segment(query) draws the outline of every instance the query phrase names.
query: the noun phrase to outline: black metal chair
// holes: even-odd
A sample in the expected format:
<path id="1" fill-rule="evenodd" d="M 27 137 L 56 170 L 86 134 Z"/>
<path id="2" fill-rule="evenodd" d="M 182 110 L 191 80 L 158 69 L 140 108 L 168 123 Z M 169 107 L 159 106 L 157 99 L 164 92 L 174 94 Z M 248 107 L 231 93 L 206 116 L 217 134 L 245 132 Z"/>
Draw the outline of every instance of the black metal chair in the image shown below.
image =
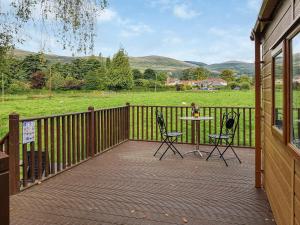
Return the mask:
<path id="1" fill-rule="evenodd" d="M 226 113 L 223 114 L 221 123 L 220 132 L 219 134 L 210 134 L 209 136 L 210 140 L 214 140 L 214 144 L 215 144 L 213 149 L 208 156 L 206 160 L 207 160 L 211 157 L 215 150 L 217 150 L 220 156 L 223 160 L 225 163 L 227 167 L 228 165 L 226 160 L 224 157 L 225 152 L 229 149 L 231 149 L 235 156 L 241 164 L 241 161 L 232 146 L 237 128 L 237 127 L 239 123 L 240 114 L 233 111 L 232 112 Z M 226 141 L 226 147 L 224 151 L 222 153 L 219 148 L 219 147 L 222 143 L 222 141 Z"/>
<path id="2" fill-rule="evenodd" d="M 174 144 L 182 134 L 181 132 L 176 132 L 178 131 L 172 132 L 168 132 L 167 129 L 163 116 L 163 114 L 159 111 L 157 109 L 156 114 L 156 121 L 159 127 L 161 136 L 162 142 L 158 149 L 156 151 L 154 155 L 155 157 L 156 155 L 165 143 L 168 146 L 166 150 L 164 151 L 159 160 L 161 160 L 169 149 L 171 149 L 175 155 L 177 153 L 179 154 L 181 158 L 183 158 L 182 154 L 179 151 L 175 146 Z"/>

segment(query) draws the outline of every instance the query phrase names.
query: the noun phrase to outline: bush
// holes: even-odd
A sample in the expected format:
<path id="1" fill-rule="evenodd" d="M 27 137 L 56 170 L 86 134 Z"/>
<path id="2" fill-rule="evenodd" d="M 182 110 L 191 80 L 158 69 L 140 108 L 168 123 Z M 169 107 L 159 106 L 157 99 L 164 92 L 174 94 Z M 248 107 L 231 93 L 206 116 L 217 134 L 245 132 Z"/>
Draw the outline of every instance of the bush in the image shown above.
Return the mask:
<path id="1" fill-rule="evenodd" d="M 39 71 L 34 73 L 33 73 L 30 80 L 31 80 L 31 87 L 34 89 L 43 89 L 41 88 L 45 87 L 46 83 L 46 76 L 43 72 Z"/>
<path id="2" fill-rule="evenodd" d="M 8 92 L 12 94 L 23 92 L 29 91 L 30 89 L 30 84 L 28 83 L 16 80 L 13 80 L 9 87 Z"/>
<path id="3" fill-rule="evenodd" d="M 149 81 L 145 79 L 138 79 L 134 81 L 134 85 L 137 87 L 149 87 Z"/>
<path id="4" fill-rule="evenodd" d="M 250 90 L 251 86 L 249 82 L 242 82 L 240 85 L 241 89 L 244 90 Z"/>
<path id="5" fill-rule="evenodd" d="M 137 69 L 133 69 L 132 71 L 133 77 L 134 80 L 141 79 L 143 79 L 143 73 L 139 70 Z"/>
<path id="6" fill-rule="evenodd" d="M 51 89 L 56 90 L 63 89 L 65 84 L 65 78 L 59 73 L 55 73 L 50 77 L 52 78 L 49 78 L 46 84 L 46 86 L 49 90 L 50 88 L 51 85 Z"/>
<path id="7" fill-rule="evenodd" d="M 82 88 L 83 84 L 84 84 L 82 80 L 78 80 L 70 76 L 67 76 L 65 79 L 64 85 L 63 89 L 66 90 L 80 90 Z"/>
<path id="8" fill-rule="evenodd" d="M 151 88 L 156 88 L 154 87 L 158 88 L 162 88 L 164 85 L 161 84 L 163 83 L 154 80 L 149 80 L 148 83 L 149 81 L 148 87 Z"/>
<path id="9" fill-rule="evenodd" d="M 192 88 L 192 86 L 191 85 L 177 84 L 176 87 L 176 91 L 182 91 L 191 90 Z"/>
<path id="10" fill-rule="evenodd" d="M 232 90 L 236 88 L 237 87 L 239 87 L 238 83 L 233 81 L 234 82 L 228 82 L 228 83 L 227 87 Z"/>
<path id="11" fill-rule="evenodd" d="M 89 90 L 96 90 L 101 89 L 100 86 L 101 82 L 99 77 L 97 73 L 97 71 L 89 71 L 85 77 L 84 78 L 85 82 L 84 83 L 84 89 Z"/>
<path id="12" fill-rule="evenodd" d="M 176 91 L 184 91 L 185 88 L 183 84 L 176 84 Z"/>

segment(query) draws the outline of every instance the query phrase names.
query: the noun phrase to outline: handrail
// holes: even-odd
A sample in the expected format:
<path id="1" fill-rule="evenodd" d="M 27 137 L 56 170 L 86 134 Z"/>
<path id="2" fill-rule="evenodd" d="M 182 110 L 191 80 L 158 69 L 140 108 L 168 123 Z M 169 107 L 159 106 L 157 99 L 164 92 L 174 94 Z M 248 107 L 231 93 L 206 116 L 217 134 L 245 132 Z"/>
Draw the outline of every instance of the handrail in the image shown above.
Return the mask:
<path id="1" fill-rule="evenodd" d="M 7 154 L 8 156 L 9 152 L 9 133 L 7 133 L 0 141 L 0 152 L 3 152 Z"/>
<path id="2" fill-rule="evenodd" d="M 23 133 L 23 129 L 20 129 L 22 122 L 29 121 L 34 121 L 34 133 L 30 143 L 22 143 L 14 146 L 10 151 L 16 155 L 15 166 L 20 168 L 21 174 L 11 175 L 17 178 L 12 186 L 16 187 L 16 193 L 20 190 L 31 186 L 41 181 L 79 164 L 120 144 L 129 139 L 129 108 L 127 104 L 126 106 L 103 108 L 95 110 L 94 107 L 89 107 L 87 111 L 45 116 L 39 116 L 19 119 L 19 114 L 14 114 L 14 120 L 10 120 L 10 127 L 14 130 L 10 135 L 16 139 L 22 140 Z M 16 152 L 20 152 L 19 156 Z"/>
<path id="3" fill-rule="evenodd" d="M 199 106 L 200 114 L 202 116 L 214 117 L 214 119 L 206 122 L 202 121 L 197 124 L 191 121 L 183 121 L 179 119 L 182 117 L 191 116 L 192 110 L 192 106 L 183 106 L 139 105 L 130 105 L 130 130 L 131 132 L 130 139 L 140 141 L 160 141 L 161 139 L 155 117 L 155 112 L 157 109 L 163 112 L 164 117 L 169 130 L 174 130 L 179 131 L 183 134 L 177 142 L 187 144 L 193 144 L 197 143 L 207 145 L 211 144 L 210 141 L 209 134 L 217 134 L 219 130 L 220 121 L 224 112 L 235 110 L 241 114 L 240 120 L 238 125 L 237 134 L 234 140 L 234 145 L 240 147 L 255 147 L 255 141 L 254 137 L 255 129 L 254 116 L 255 108 L 253 107 L 228 106 L 224 107 L 219 106 L 215 107 L 205 106 Z"/>
<path id="4" fill-rule="evenodd" d="M 9 131 L 0 141 L 0 145 L 3 145 L 8 137 L 9 137 Z"/>

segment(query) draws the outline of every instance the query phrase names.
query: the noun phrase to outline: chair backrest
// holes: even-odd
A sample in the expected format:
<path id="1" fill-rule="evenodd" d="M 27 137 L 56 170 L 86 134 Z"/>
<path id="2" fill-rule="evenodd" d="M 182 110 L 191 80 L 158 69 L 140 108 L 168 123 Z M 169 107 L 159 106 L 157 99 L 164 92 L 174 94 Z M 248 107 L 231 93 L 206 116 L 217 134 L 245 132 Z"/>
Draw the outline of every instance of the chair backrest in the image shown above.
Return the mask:
<path id="1" fill-rule="evenodd" d="M 162 137 L 166 134 L 167 134 L 167 130 L 164 119 L 162 112 L 157 110 L 156 113 L 156 120 L 160 130 L 160 133 Z"/>
<path id="2" fill-rule="evenodd" d="M 232 112 L 224 113 L 222 119 L 221 125 L 220 134 L 223 134 L 230 135 L 232 139 L 234 138 L 236 131 L 237 127 L 239 123 L 240 114 L 233 111 Z"/>

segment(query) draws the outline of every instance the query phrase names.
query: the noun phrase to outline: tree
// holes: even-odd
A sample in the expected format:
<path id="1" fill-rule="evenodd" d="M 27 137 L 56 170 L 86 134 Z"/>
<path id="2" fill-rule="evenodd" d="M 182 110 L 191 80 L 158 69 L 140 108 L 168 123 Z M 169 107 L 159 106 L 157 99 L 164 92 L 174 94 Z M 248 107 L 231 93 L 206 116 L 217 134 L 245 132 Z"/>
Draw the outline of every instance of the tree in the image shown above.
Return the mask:
<path id="1" fill-rule="evenodd" d="M 11 0 L 9 6 L 10 7 L 1 7 L 0 14 L 1 12 L 0 31 L 1 29 L 0 38 L 0 46 L 7 46 L 12 45 L 23 40 L 18 35 L 22 36 L 22 29 L 26 23 L 33 20 L 43 24 L 44 25 L 51 23 L 53 26 L 48 26 L 57 38 L 62 44 L 64 48 L 68 47 L 73 50 L 86 52 L 89 49 L 93 48 L 94 43 L 96 19 L 100 12 L 107 7 L 107 0 L 78 0 L 74 1 L 58 0 Z M 40 13 L 36 13 L 36 8 L 41 8 Z"/>
<path id="2" fill-rule="evenodd" d="M 250 90 L 251 86 L 249 82 L 242 82 L 241 84 L 240 82 L 240 86 L 242 90 Z"/>
<path id="3" fill-rule="evenodd" d="M 199 67 L 195 68 L 191 68 L 183 70 L 182 74 L 183 74 L 181 79 L 184 80 L 202 80 L 207 79 L 210 75 L 211 77 L 211 72 L 208 70 L 202 67 Z"/>
<path id="4" fill-rule="evenodd" d="M 50 79 L 49 77 L 46 83 L 46 87 L 49 89 L 52 88 L 50 89 L 56 90 L 63 89 L 65 84 L 65 78 L 58 72 L 52 72 L 51 81 L 50 83 Z"/>
<path id="5" fill-rule="evenodd" d="M 223 70 L 220 75 L 220 79 L 221 78 L 227 81 L 228 82 L 234 81 L 235 79 L 235 72 L 233 70 L 227 69 L 225 70 Z"/>
<path id="6" fill-rule="evenodd" d="M 157 81 L 162 82 L 160 83 L 165 83 L 167 81 L 168 75 L 167 73 L 162 71 L 163 72 L 159 72 L 157 75 Z"/>
<path id="7" fill-rule="evenodd" d="M 45 87 L 46 83 L 46 76 L 43 72 L 39 71 L 35 72 L 34 72 L 31 77 L 31 87 L 34 89 L 43 89 L 41 88 Z"/>
<path id="8" fill-rule="evenodd" d="M 251 78 L 247 75 L 241 75 L 237 80 L 237 82 L 241 83 L 245 82 L 246 83 L 251 83 Z"/>
<path id="9" fill-rule="evenodd" d="M 133 77 L 129 62 L 129 58 L 124 49 L 120 49 L 115 55 L 112 60 L 110 67 L 108 70 L 108 75 L 107 73 L 108 81 L 108 88 L 113 90 L 130 89 L 132 88 L 133 84 Z"/>
<path id="10" fill-rule="evenodd" d="M 208 78 L 211 74 L 210 71 L 202 67 L 199 67 L 192 70 L 193 77 L 196 79 L 194 80 L 204 80 Z"/>
<path id="11" fill-rule="evenodd" d="M 143 79 L 143 74 L 140 70 L 136 69 L 134 69 L 132 70 L 133 78 L 134 80 L 139 79 Z"/>
<path id="12" fill-rule="evenodd" d="M 46 61 L 44 56 L 43 53 L 39 53 L 37 54 L 31 54 L 25 57 L 22 62 L 21 65 L 25 73 L 25 79 L 28 80 L 31 78 L 32 74 L 37 73 L 35 72 L 40 72 L 46 69 L 46 67 L 47 61 Z"/>
<path id="13" fill-rule="evenodd" d="M 152 69 L 149 68 L 145 70 L 144 73 L 144 79 L 151 80 L 155 80 L 156 78 L 156 72 Z"/>
<path id="14" fill-rule="evenodd" d="M 85 77 L 84 80 L 84 84 L 85 82 L 84 88 L 88 90 L 98 90 L 98 89 L 102 90 L 106 88 L 106 69 L 103 67 L 102 67 L 95 70 L 89 71 Z"/>
<path id="15" fill-rule="evenodd" d="M 192 71 L 192 69 L 186 69 L 182 71 L 182 75 L 181 80 L 193 80 L 194 79 Z"/>

